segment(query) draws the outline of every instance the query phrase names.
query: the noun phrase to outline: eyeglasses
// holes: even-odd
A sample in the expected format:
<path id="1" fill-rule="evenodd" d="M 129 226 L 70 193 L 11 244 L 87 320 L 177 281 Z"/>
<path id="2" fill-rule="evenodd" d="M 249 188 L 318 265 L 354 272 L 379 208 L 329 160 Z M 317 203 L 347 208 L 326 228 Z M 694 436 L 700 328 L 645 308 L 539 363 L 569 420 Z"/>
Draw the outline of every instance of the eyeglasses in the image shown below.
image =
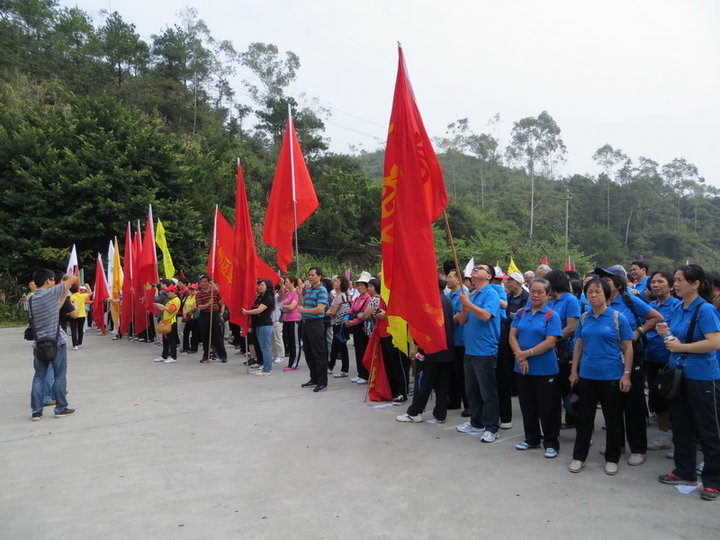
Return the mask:
<path id="1" fill-rule="evenodd" d="M 481 269 L 488 273 L 490 273 L 487 267 L 480 265 L 481 266 L 476 266 L 471 270 L 474 271 L 481 270 Z"/>

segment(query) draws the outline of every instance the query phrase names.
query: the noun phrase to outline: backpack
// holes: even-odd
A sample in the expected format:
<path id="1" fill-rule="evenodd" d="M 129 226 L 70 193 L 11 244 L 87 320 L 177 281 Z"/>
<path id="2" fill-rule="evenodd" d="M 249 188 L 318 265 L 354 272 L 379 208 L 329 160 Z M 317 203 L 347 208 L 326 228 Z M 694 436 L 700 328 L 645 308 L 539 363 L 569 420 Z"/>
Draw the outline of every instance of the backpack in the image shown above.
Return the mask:
<path id="1" fill-rule="evenodd" d="M 553 311 L 552 309 L 548 309 L 545 316 L 545 320 L 546 326 L 552 317 Z M 529 309 L 526 305 L 518 314 L 520 320 Z"/>

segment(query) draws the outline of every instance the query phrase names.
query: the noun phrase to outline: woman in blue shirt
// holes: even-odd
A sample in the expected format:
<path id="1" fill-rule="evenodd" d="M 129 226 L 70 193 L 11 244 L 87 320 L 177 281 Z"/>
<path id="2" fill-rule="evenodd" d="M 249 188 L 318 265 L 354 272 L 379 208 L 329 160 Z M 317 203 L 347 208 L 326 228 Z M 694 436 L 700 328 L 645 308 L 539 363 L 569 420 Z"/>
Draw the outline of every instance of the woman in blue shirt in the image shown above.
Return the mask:
<path id="1" fill-rule="evenodd" d="M 665 346 L 663 338 L 654 329 L 647 332 L 647 345 L 645 351 L 645 369 L 649 390 L 649 409 L 656 414 L 659 432 L 656 438 L 649 442 L 647 446 L 648 450 L 672 449 L 672 441 L 670 432 L 669 405 L 667 400 L 659 396 L 654 389 L 653 384 L 658 371 L 667 365 L 670 353 Z M 669 324 L 671 312 L 675 305 L 682 302 L 671 295 L 674 282 L 674 277 L 672 273 L 667 271 L 656 271 L 650 277 L 649 283 L 651 292 L 656 299 L 650 302 L 649 306 L 659 312 L 664 318 L 665 322 Z"/>
<path id="2" fill-rule="evenodd" d="M 668 366 L 673 369 L 680 365 L 684 365 L 683 385 L 670 402 L 670 417 L 672 423 L 675 467 L 673 471 L 658 478 L 661 483 L 676 485 L 696 482 L 696 444 L 699 439 L 705 462 L 702 475 L 703 489 L 701 497 L 706 500 L 720 499 L 720 367 L 717 360 L 716 352 L 720 347 L 720 326 L 713 305 L 705 300 L 711 297 L 712 291 L 702 268 L 693 264 L 682 266 L 676 270 L 674 288 L 676 295 L 682 302 L 672 309 L 669 326 L 661 322 L 656 330 L 665 337 L 669 331 L 673 338 L 664 343 L 670 352 Z M 695 326 L 690 340 L 686 339 L 694 317 Z"/>
<path id="3" fill-rule="evenodd" d="M 546 458 L 555 458 L 559 450 L 559 438 L 561 411 L 560 406 L 560 387 L 558 381 L 559 371 L 555 346 L 562 333 L 559 315 L 546 305 L 550 296 L 550 283 L 543 278 L 533 279 L 530 285 L 530 308 L 522 308 L 513 319 L 509 334 L 509 344 L 515 356 L 516 383 L 523 420 L 525 437 L 524 441 L 516 445 L 517 450 L 526 450 L 539 447 L 542 439 Z"/>
<path id="4" fill-rule="evenodd" d="M 631 385 L 630 376 L 632 364 L 632 331 L 625 317 L 606 305 L 610 295 L 610 286 L 605 280 L 594 278 L 586 283 L 584 289 L 591 310 L 582 315 L 575 331 L 576 340 L 570 379 L 571 386 L 577 384 L 579 397 L 579 416 L 572 461 L 568 467 L 571 472 L 578 473 L 584 468 L 590 445 L 598 400 L 601 405 L 606 425 L 605 473 L 609 475 L 617 475 L 622 441 L 622 393 L 629 392 Z"/>

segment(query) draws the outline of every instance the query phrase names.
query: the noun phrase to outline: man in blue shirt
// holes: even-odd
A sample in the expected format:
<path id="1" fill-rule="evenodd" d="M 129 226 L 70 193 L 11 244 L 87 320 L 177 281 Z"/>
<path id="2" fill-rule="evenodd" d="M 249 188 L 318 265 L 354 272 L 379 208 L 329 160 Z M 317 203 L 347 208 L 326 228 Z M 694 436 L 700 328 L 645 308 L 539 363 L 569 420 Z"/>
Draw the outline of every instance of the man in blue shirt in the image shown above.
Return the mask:
<path id="1" fill-rule="evenodd" d="M 327 291 L 321 282 L 324 272 L 318 267 L 312 267 L 308 272 L 308 278 L 309 286 L 304 290 L 303 305 L 297 308 L 302 317 L 302 340 L 306 359 L 310 372 L 310 380 L 301 386 L 305 388 L 313 388 L 314 392 L 319 392 L 327 388 L 327 355 L 325 335 L 324 314 L 329 303 Z"/>
<path id="2" fill-rule="evenodd" d="M 458 322 L 465 325 L 464 331 L 466 354 L 464 363 L 466 395 L 470 406 L 471 420 L 457 427 L 458 431 L 466 433 L 482 433 L 482 442 L 493 443 L 498 438 L 499 420 L 499 404 L 495 373 L 497 362 L 498 345 L 500 337 L 500 297 L 489 284 L 494 277 L 494 269 L 491 265 L 484 263 L 474 267 L 471 275 L 475 290 L 471 297 L 463 292 L 460 297 L 463 309 L 458 316 Z"/>
<path id="3" fill-rule="evenodd" d="M 458 319 L 459 315 L 462 310 L 462 305 L 460 299 L 461 293 L 468 292 L 462 284 L 462 282 L 456 270 L 453 269 L 447 272 L 447 286 L 449 290 L 447 295 L 451 302 L 453 309 L 454 349 L 453 351 L 455 359 L 453 366 L 453 373 L 451 378 L 448 402 L 448 409 L 459 409 L 464 405 L 463 416 L 469 416 L 469 408 L 465 394 L 464 367 L 465 346 L 464 345 L 464 326 L 459 324 Z"/>
<path id="4" fill-rule="evenodd" d="M 636 283 L 635 287 L 628 290 L 629 294 L 633 294 L 644 301 L 649 303 L 652 299 L 649 283 L 649 277 L 648 273 L 649 269 L 648 265 L 644 261 L 639 260 L 631 262 L 630 276 Z"/>

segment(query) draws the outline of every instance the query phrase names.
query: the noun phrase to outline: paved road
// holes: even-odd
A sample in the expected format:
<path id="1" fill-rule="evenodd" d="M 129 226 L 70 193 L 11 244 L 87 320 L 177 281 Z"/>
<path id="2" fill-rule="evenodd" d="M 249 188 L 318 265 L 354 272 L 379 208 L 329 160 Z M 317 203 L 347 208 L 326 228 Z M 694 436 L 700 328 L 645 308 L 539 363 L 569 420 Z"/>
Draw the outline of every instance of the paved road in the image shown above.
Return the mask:
<path id="1" fill-rule="evenodd" d="M 546 460 L 539 451 L 517 452 L 513 446 L 522 439 L 521 422 L 516 408 L 515 426 L 493 444 L 482 444 L 477 437 L 456 433 L 452 427 L 461 421 L 458 411 L 451 411 L 447 424 L 399 424 L 393 419 L 404 407 L 377 408 L 363 402 L 364 390 L 346 379 L 331 380 L 329 390 L 317 394 L 299 387 L 307 378 L 307 367 L 288 374 L 276 369 L 269 378 L 248 376 L 239 356 L 232 355 L 229 364 L 202 365 L 183 354 L 177 364 L 157 364 L 151 361 L 160 351 L 153 345 L 115 341 L 88 331 L 82 351 L 69 351 L 69 403 L 78 410 L 73 416 L 55 420 L 49 407 L 42 421 L 30 422 L 29 393 L 32 374 L 29 344 L 21 340 L 22 329 L 1 329 L 2 372 L 0 379 L 0 533 L 1 539 L 270 538 L 602 538 L 719 538 L 720 505 L 701 501 L 697 491 L 687 496 L 657 482 L 657 475 L 671 470 L 663 452 L 653 453 L 645 465 L 632 468 L 623 463 L 616 478 L 604 475 L 597 436 L 586 470 L 579 475 L 567 472 L 574 432 L 563 431 L 559 458 Z"/>

